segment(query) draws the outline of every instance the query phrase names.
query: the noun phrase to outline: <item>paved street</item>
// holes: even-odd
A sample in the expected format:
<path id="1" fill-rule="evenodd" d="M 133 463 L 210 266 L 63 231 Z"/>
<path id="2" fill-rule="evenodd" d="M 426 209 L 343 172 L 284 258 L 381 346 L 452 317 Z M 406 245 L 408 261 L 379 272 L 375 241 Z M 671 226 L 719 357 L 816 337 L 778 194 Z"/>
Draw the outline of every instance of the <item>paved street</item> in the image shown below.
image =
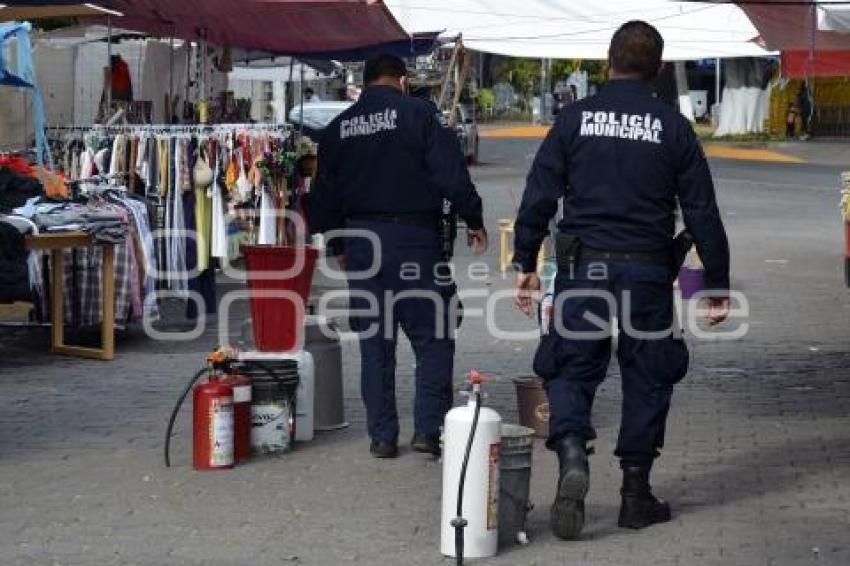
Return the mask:
<path id="1" fill-rule="evenodd" d="M 0 565 L 208 564 L 401 565 L 449 564 L 439 555 L 440 462 L 405 450 L 397 461 L 376 461 L 369 456 L 359 389 L 357 343 L 345 342 L 346 412 L 352 426 L 346 431 L 320 434 L 316 441 L 280 458 L 257 460 L 227 473 L 196 473 L 190 469 L 190 408 L 181 413 L 173 449 L 174 469 L 162 465 L 162 439 L 174 398 L 217 340 L 217 321 L 210 321 L 204 336 L 191 342 L 154 342 L 135 327 L 119 336 L 116 361 L 105 363 L 47 356 L 48 333 L 43 329 L 0 329 Z M 619 470 L 612 454 L 619 418 L 619 374 L 615 363 L 599 393 L 594 416 L 599 435 L 592 461 L 587 528 L 580 542 L 562 543 L 548 532 L 548 514 L 556 473 L 554 457 L 536 446 L 529 547 L 507 549 L 485 565 L 638 565 L 846 566 L 850 561 L 850 293 L 843 283 L 843 234 L 838 211 L 838 166 L 725 161 L 712 161 L 733 252 L 733 286 L 746 294 L 750 308 L 748 335 L 734 342 L 691 340 L 692 371 L 677 390 L 668 425 L 667 445 L 654 473 L 653 486 L 674 508 L 674 521 L 637 532 L 617 529 Z M 512 281 L 497 274 L 497 218 L 512 218 L 538 139 L 482 139 L 482 164 L 473 170 L 485 203 L 494 245 L 486 260 L 494 271 L 486 284 L 490 290 L 508 289 Z M 500 341 L 486 333 L 481 318 L 466 321 L 457 352 L 457 381 L 467 368 L 479 368 L 498 376 L 487 388 L 488 401 L 509 422 L 517 418 L 511 377 L 529 374 L 534 341 Z M 404 442 L 409 439 L 413 367 L 407 342 L 400 349 L 398 385 Z M 496 321 L 505 330 L 531 330 L 532 324 L 503 302 Z M 172 304 L 167 329 L 185 328 Z M 464 248 L 458 257 L 459 273 L 473 260 Z M 474 283 L 464 276 L 460 286 L 470 288 Z"/>

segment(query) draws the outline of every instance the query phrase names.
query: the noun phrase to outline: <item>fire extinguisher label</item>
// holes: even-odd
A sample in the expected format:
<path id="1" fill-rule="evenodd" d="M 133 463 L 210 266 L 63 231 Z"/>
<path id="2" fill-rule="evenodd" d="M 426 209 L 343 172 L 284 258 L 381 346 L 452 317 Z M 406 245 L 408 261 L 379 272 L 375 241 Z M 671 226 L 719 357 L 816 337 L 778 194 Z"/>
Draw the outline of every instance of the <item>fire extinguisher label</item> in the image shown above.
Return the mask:
<path id="1" fill-rule="evenodd" d="M 498 515 L 499 483 L 500 457 L 501 443 L 490 444 L 488 468 L 488 487 L 487 510 L 487 530 L 494 530 L 498 528 Z"/>
<path id="2" fill-rule="evenodd" d="M 233 407 L 232 398 L 218 398 L 213 400 L 211 405 L 210 432 L 210 445 L 211 465 L 216 466 L 227 466 L 232 465 L 234 460 Z"/>
<path id="3" fill-rule="evenodd" d="M 240 403 L 251 402 L 251 385 L 245 385 L 243 386 L 237 386 L 233 387 L 233 397 L 234 403 Z"/>

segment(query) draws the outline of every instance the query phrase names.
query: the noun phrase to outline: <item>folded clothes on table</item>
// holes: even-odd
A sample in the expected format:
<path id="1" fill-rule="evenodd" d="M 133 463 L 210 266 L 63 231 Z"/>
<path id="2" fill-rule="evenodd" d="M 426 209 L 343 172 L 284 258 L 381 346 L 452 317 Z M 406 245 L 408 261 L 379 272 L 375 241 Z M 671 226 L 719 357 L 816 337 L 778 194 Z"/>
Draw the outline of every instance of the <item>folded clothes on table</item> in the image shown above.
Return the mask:
<path id="1" fill-rule="evenodd" d="M 119 244 L 125 241 L 128 232 L 127 225 L 122 222 L 100 221 L 102 222 L 91 222 L 85 225 L 83 229 L 91 235 L 95 242 Z"/>
<path id="2" fill-rule="evenodd" d="M 126 217 L 111 211 L 99 209 L 90 206 L 73 203 L 67 203 L 57 206 L 53 203 L 41 203 L 26 207 L 28 212 L 34 212 L 32 219 L 43 231 L 50 232 L 75 231 L 83 231 L 92 235 L 95 242 L 106 243 L 120 243 L 125 240 L 128 232 Z"/>

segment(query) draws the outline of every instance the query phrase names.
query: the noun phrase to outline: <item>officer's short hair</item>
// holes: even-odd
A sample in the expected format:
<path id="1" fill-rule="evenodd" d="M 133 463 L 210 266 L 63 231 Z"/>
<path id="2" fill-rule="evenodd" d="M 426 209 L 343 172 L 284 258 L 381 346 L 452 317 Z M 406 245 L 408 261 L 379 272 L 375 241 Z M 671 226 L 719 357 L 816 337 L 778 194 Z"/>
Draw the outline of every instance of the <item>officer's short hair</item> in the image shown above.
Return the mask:
<path id="1" fill-rule="evenodd" d="M 611 66 L 617 71 L 623 73 L 636 74 L 646 81 L 650 81 L 656 77 L 661 65 L 664 42 L 662 36 L 655 27 L 643 21 L 633 20 L 622 25 L 613 35 L 609 49 L 609 58 Z"/>
<path id="2" fill-rule="evenodd" d="M 401 59 L 395 56 L 386 54 L 381 54 L 370 59 L 365 63 L 364 76 L 364 80 L 367 85 L 374 82 L 383 77 L 398 78 L 407 76 L 407 70 L 405 62 Z"/>

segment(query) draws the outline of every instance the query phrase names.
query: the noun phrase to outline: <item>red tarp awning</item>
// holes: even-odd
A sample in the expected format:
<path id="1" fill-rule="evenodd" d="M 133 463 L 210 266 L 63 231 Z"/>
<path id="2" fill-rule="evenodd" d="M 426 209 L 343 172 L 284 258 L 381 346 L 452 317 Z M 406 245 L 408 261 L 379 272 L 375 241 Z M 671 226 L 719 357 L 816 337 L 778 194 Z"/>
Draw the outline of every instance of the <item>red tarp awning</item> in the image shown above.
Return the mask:
<path id="1" fill-rule="evenodd" d="M 125 17 L 113 19 L 113 23 L 123 29 L 130 29 L 164 37 L 172 36 L 188 40 L 199 40 L 202 30 L 206 30 L 206 37 L 212 44 L 262 50 L 280 54 L 308 54 L 312 52 L 342 51 L 378 44 L 404 40 L 409 38 L 381 0 L 109 0 L 108 6 L 123 13 Z"/>
<path id="2" fill-rule="evenodd" d="M 809 50 L 812 43 L 812 29 L 817 30 L 818 22 L 816 11 L 813 12 L 811 4 L 797 3 L 789 4 L 787 0 L 759 0 L 759 3 L 750 4 L 745 2 L 740 3 L 740 7 L 745 11 L 759 32 L 762 39 L 768 49 L 777 51 L 794 50 Z M 815 31 L 814 45 L 816 50 L 850 50 L 850 34 L 831 31 Z"/>
<path id="3" fill-rule="evenodd" d="M 809 64 L 809 51 L 783 51 L 781 57 L 782 76 L 792 78 L 807 78 L 812 76 L 821 77 L 833 77 L 850 76 L 850 51 L 844 50 L 842 51 L 817 51 L 813 62 Z"/>

